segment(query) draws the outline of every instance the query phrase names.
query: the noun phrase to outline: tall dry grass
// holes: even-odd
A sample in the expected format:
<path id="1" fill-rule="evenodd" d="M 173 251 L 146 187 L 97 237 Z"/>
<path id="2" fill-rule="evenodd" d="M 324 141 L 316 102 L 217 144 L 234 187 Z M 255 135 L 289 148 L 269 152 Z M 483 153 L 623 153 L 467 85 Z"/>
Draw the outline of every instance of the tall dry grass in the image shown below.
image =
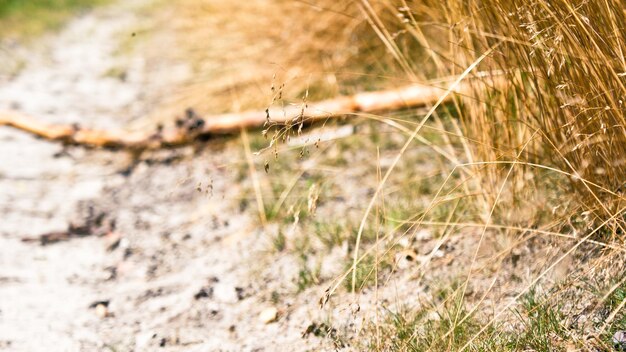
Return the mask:
<path id="1" fill-rule="evenodd" d="M 472 0 L 456 1 L 358 0 L 342 2 L 323 0 L 311 2 L 296 0 L 255 0 L 243 2 L 227 2 L 212 0 L 184 0 L 167 4 L 165 27 L 173 30 L 177 44 L 162 54 L 193 63 L 192 80 L 177 90 L 165 105 L 175 109 L 161 109 L 169 113 L 191 107 L 203 114 L 266 107 L 280 98 L 286 103 L 300 103 L 304 97 L 313 100 L 379 88 L 396 87 L 412 82 L 459 75 L 482 55 L 492 50 L 473 71 L 492 72 L 494 76 L 505 76 L 507 84 L 503 86 L 487 76 L 472 95 L 457 100 L 456 106 L 441 109 L 459 117 L 457 131 L 465 134 L 459 158 L 469 163 L 501 163 L 473 166 L 486 204 L 493 203 L 503 176 L 509 173 L 510 193 L 523 192 L 524 188 L 535 187 L 531 175 L 538 175 L 537 168 L 553 168 L 570 179 L 572 190 L 577 196 L 581 209 L 602 219 L 620 208 L 626 169 L 626 135 L 623 101 L 626 88 L 626 62 L 624 51 L 626 15 L 619 1 Z M 527 163 L 516 166 L 510 174 L 506 162 Z"/>
<path id="2" fill-rule="evenodd" d="M 194 79 L 174 97 L 174 107 L 194 107 L 202 113 L 265 107 L 279 96 L 287 102 L 300 100 L 306 95 L 312 100 L 369 89 L 400 86 L 407 83 L 480 72 L 485 74 L 473 93 L 456 99 L 454 105 L 440 106 L 426 117 L 442 130 L 442 147 L 459 162 L 452 172 L 463 174 L 431 203 L 438 207 L 448 199 L 475 198 L 484 234 L 488 227 L 513 228 L 526 236 L 567 235 L 569 247 L 544 271 L 536 274 L 530 282 L 535 285 L 555 265 L 590 240 L 620 250 L 624 232 L 624 190 L 626 178 L 626 117 L 623 104 L 626 94 L 626 14 L 619 0 L 424 0 L 420 1 L 396 0 L 315 1 L 261 0 L 234 2 L 185 0 L 174 3 L 172 21 L 180 46 L 173 53 L 196 64 Z M 396 122 L 420 135 L 421 117 Z M 468 214 L 450 214 L 448 226 L 465 221 Z M 462 193 L 456 198 L 446 193 L 449 188 Z M 429 218 L 424 215 L 411 225 L 416 227 Z M 426 215 L 431 208 L 415 210 Z M 442 115 L 454 117 L 442 123 Z"/>
<path id="3" fill-rule="evenodd" d="M 466 1 L 421 1 L 419 5 L 406 5 L 403 0 L 393 3 L 408 12 L 404 17 L 408 32 L 417 33 L 429 30 L 438 32 L 448 38 L 446 45 L 435 46 L 439 41 L 414 35 L 415 39 L 431 47 L 433 61 L 444 61 L 439 70 L 452 74 L 467 66 L 490 48 L 495 48 L 493 54 L 481 64 L 481 69 L 505 73 L 508 85 L 497 89 L 477 91 L 475 96 L 460 102 L 464 134 L 480 142 L 469 145 L 473 161 L 519 161 L 553 167 L 568 175 L 582 211 L 589 211 L 600 220 L 610 217 L 623 206 L 623 187 L 626 180 L 626 118 L 623 101 L 626 95 L 626 63 L 624 54 L 626 38 L 626 16 L 621 2 L 614 0 L 599 1 L 537 0 L 530 1 L 470 0 Z M 518 167 L 526 173 L 530 167 L 537 174 L 536 166 Z M 487 184 L 496 184 L 492 178 Z"/>
<path id="4" fill-rule="evenodd" d="M 609 270 L 620 266 L 615 261 L 616 253 L 623 253 L 623 237 L 626 227 L 624 190 L 626 179 L 626 112 L 623 107 L 626 96 L 626 58 L 624 54 L 626 39 L 626 14 L 620 1 L 511 0 L 422 1 L 418 3 L 388 0 L 383 11 L 394 12 L 404 25 L 399 35 L 384 32 L 385 22 L 376 20 L 379 15 L 375 10 L 368 10 L 368 17 L 399 66 L 407 68 L 413 52 L 400 50 L 393 44 L 398 36 L 409 37 L 428 51 L 437 76 L 457 75 L 468 69 L 492 73 L 471 95 L 458 98 L 452 113 L 459 117 L 464 161 L 459 167 L 467 170 L 473 182 L 464 194 L 477 196 L 482 208 L 480 216 L 484 225 L 478 248 L 482 243 L 488 226 L 494 223 L 507 226 L 519 224 L 525 228 L 522 234 L 539 234 L 534 229 L 550 229 L 575 236 L 576 240 L 563 242 L 563 254 L 556 256 L 546 268 L 532 275 L 528 286 L 516 295 L 514 300 L 495 312 L 461 349 L 471 349 L 489 327 L 560 263 L 584 248 L 604 248 L 606 256 L 586 256 L 578 269 L 582 277 L 591 280 L 606 280 L 597 278 L 598 268 L 609 268 L 604 274 L 618 281 L 624 273 Z M 611 324 L 607 323 L 594 328 L 595 343 L 604 346 L 605 342 L 599 338 Z M 610 321 L 618 316 L 626 301 L 611 310 Z M 472 314 L 466 314 L 444 335 L 449 335 Z M 463 296 L 473 268 L 473 263 L 459 292 Z M 363 0 L 357 5 L 367 10 L 372 1 Z M 601 302 L 586 308 L 590 311 L 602 306 Z M 496 77 L 505 77 L 503 86 Z M 548 300 L 560 296 L 555 292 Z M 605 298 L 614 291 L 612 286 Z"/>
<path id="5" fill-rule="evenodd" d="M 172 29 L 178 44 L 168 53 L 178 59 L 193 63 L 193 79 L 182 87 L 169 103 L 178 106 L 190 106 L 202 113 L 229 112 L 246 109 L 263 109 L 279 97 L 287 103 L 292 102 L 300 103 L 306 94 L 311 101 L 378 88 L 399 86 L 404 83 L 381 79 L 382 76 L 402 77 L 392 59 L 386 56 L 383 44 L 373 35 L 364 15 L 350 2 L 324 0 L 318 1 L 268 0 L 235 1 L 229 2 L 214 0 L 182 0 L 167 5 L 167 28 Z"/>

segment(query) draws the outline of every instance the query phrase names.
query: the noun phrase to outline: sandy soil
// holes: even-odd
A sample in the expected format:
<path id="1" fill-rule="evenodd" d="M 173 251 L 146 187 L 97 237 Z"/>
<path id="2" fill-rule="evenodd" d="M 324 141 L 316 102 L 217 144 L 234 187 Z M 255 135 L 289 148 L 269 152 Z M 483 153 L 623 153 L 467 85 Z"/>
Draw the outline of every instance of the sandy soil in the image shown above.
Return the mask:
<path id="1" fill-rule="evenodd" d="M 223 140 L 193 148 L 147 155 L 134 164 L 124 152 L 91 151 L 78 148 L 64 148 L 3 127 L 0 131 L 0 203 L 2 215 L 0 234 L 0 349 L 15 351 L 148 351 L 160 346 L 165 350 L 233 351 L 251 350 L 303 350 L 312 343 L 300 336 L 310 318 L 302 309 L 294 320 L 286 316 L 286 305 L 280 308 L 281 323 L 267 324 L 258 318 L 263 309 L 271 308 L 267 284 L 252 275 L 250 269 L 261 264 L 254 258 L 268 249 L 268 241 L 263 239 L 253 211 L 243 211 L 240 206 L 241 186 L 234 182 L 236 167 L 232 167 L 232 155 L 240 152 L 238 143 L 225 148 Z M 123 126 L 149 111 L 151 94 L 160 88 L 153 83 L 158 80 L 140 57 L 125 57 L 115 54 L 120 42 L 131 36 L 138 19 L 134 11 L 144 2 L 132 1 L 82 15 L 61 31 L 28 48 L 10 47 L 25 63 L 21 70 L 4 77 L 0 90 L 0 106 L 29 113 L 51 122 L 69 122 L 109 128 Z M 64 231 L 71 225 L 83 224 L 95 218 L 104 229 L 90 230 L 82 237 L 47 245 L 23 241 L 45 233 Z M 109 73 L 120 67 L 124 68 L 123 77 Z"/>

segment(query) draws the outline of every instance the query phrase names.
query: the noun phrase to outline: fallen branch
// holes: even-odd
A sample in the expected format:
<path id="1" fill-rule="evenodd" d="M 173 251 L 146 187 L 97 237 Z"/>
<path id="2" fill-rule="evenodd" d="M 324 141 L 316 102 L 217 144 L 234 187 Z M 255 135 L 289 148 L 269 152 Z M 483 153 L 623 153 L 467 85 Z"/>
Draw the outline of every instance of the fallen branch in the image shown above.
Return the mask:
<path id="1" fill-rule="evenodd" d="M 411 107 L 423 106 L 434 103 L 449 86 L 439 88 L 423 85 L 412 85 L 395 90 L 370 92 L 321 101 L 304 106 L 291 105 L 281 108 L 272 107 L 264 111 L 253 111 L 215 115 L 202 118 L 196 115 L 192 110 L 188 110 L 185 119 L 178 119 L 175 127 L 164 129 L 160 126 L 150 132 L 131 132 L 122 130 L 114 131 L 88 129 L 77 125 L 67 125 L 47 124 L 27 115 L 13 111 L 0 112 L 0 125 L 10 126 L 48 140 L 91 147 L 108 147 L 140 150 L 179 146 L 191 143 L 201 136 L 230 133 L 238 131 L 242 128 L 260 127 L 267 123 L 286 124 L 304 122 L 308 123 L 318 120 L 360 112 L 369 113 Z M 473 80 L 468 80 L 457 86 L 454 92 L 461 94 L 469 94 Z"/>

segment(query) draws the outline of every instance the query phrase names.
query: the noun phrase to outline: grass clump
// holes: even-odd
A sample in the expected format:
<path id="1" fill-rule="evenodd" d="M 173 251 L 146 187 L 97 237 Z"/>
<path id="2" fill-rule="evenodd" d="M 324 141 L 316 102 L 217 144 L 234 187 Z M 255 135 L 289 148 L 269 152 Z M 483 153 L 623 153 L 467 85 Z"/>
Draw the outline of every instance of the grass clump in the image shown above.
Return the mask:
<path id="1" fill-rule="evenodd" d="M 356 291 L 360 291 L 367 287 L 374 285 L 377 281 L 377 275 L 381 277 L 381 273 L 387 273 L 391 267 L 390 261 L 383 258 L 377 258 L 372 255 L 368 255 L 357 264 L 356 269 L 356 276 L 349 275 L 344 282 L 344 286 L 347 291 L 351 291 L 354 287 Z M 353 265 L 353 261 L 351 259 L 346 261 L 345 268 L 346 271 L 350 271 L 351 266 Z"/>
<path id="2" fill-rule="evenodd" d="M 435 308 L 413 309 L 402 308 L 396 312 L 387 311 L 385 321 L 378 328 L 377 339 L 369 339 L 368 344 L 371 351 L 409 351 L 413 352 L 430 350 L 435 351 L 455 351 L 459 350 L 468 343 L 470 339 L 481 327 L 479 320 L 471 316 L 460 324 L 458 319 L 468 313 L 464 306 L 461 298 L 452 289 L 440 291 L 440 299 L 443 304 L 439 311 Z M 499 337 L 470 344 L 468 351 L 501 351 L 506 345 Z M 488 333 L 493 334 L 497 331 L 492 328 Z"/>
<path id="3" fill-rule="evenodd" d="M 532 290 L 524 297 L 521 309 L 515 312 L 515 319 L 507 326 L 500 324 L 490 327 L 482 332 L 484 338 L 474 339 L 484 326 L 485 317 L 481 318 L 468 313 L 463 300 L 456 289 L 452 288 L 439 292 L 440 308 L 409 309 L 403 308 L 396 312 L 387 311 L 385 321 L 378 326 L 378 339 L 368 339 L 369 349 L 375 351 L 385 351 L 389 350 L 400 351 L 456 351 L 460 350 L 475 351 L 559 351 L 568 346 L 574 346 L 568 335 L 568 331 L 565 327 L 566 318 L 558 307 L 553 307 L 541 300 L 543 296 Z M 463 320 L 459 319 L 468 316 Z"/>
<path id="4" fill-rule="evenodd" d="M 19 0 L 0 0 L 0 21 L 2 24 L 0 31 L 0 39 L 11 37 L 23 38 L 29 36 L 40 34 L 48 30 L 54 30 L 59 28 L 73 15 L 79 11 L 109 2 L 109 0 L 31 0 L 27 1 Z"/>
<path id="5" fill-rule="evenodd" d="M 302 252 L 300 259 L 301 264 L 299 269 L 298 274 L 296 285 L 297 285 L 298 292 L 302 292 L 307 288 L 314 285 L 319 284 L 320 280 L 321 265 L 322 264 L 318 263 L 313 267 L 309 264 L 308 255 Z"/>
<path id="6" fill-rule="evenodd" d="M 542 302 L 539 295 L 533 289 L 523 297 L 521 311 L 517 312 L 519 319 L 523 324 L 522 332 L 511 338 L 509 345 L 518 349 L 530 349 L 538 351 L 551 351 L 557 349 L 558 343 L 567 339 L 567 330 L 564 325 L 565 317 L 558 307 L 553 307 L 546 302 Z"/>

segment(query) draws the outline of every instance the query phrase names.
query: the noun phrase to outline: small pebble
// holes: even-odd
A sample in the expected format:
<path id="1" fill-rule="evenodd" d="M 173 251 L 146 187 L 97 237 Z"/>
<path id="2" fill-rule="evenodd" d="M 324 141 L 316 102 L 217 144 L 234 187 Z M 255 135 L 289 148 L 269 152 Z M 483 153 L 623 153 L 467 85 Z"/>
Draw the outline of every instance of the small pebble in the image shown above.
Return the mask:
<path id="1" fill-rule="evenodd" d="M 96 315 L 101 318 L 105 318 L 109 316 L 108 308 L 103 304 L 98 304 L 95 308 Z"/>
<path id="2" fill-rule="evenodd" d="M 259 317 L 260 321 L 264 323 L 264 324 L 268 324 L 273 322 L 277 320 L 278 316 L 278 312 L 277 308 L 273 307 L 272 307 L 264 309 L 260 314 Z"/>
<path id="3" fill-rule="evenodd" d="M 612 340 L 614 348 L 619 351 L 626 351 L 626 331 L 621 330 L 616 332 L 613 336 Z"/>
<path id="4" fill-rule="evenodd" d="M 113 315 L 108 309 L 108 308 L 110 301 L 108 300 L 100 300 L 94 302 L 90 304 L 89 308 L 94 309 L 96 315 L 100 318 L 105 318 L 113 316 Z"/>

